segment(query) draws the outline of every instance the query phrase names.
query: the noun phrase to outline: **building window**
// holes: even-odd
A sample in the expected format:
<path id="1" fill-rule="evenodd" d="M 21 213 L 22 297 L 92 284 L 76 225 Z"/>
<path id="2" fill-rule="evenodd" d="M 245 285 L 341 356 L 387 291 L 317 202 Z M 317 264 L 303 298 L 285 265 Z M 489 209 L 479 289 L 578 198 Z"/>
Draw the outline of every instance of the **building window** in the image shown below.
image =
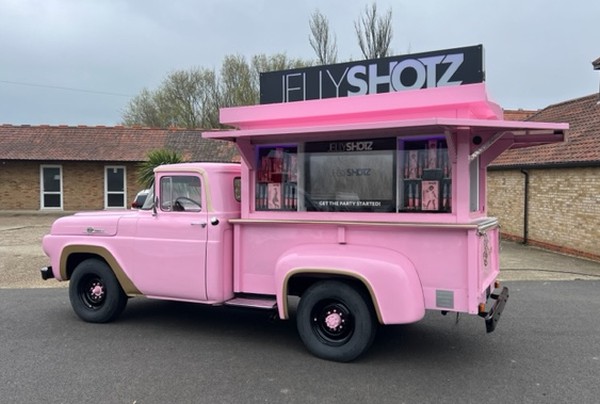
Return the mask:
<path id="1" fill-rule="evenodd" d="M 62 209 L 62 166 L 41 166 L 41 188 L 41 209 Z"/>
<path id="2" fill-rule="evenodd" d="M 113 166 L 107 166 L 105 169 L 105 208 L 126 208 L 126 176 L 125 178 L 126 172 L 125 167 Z"/>

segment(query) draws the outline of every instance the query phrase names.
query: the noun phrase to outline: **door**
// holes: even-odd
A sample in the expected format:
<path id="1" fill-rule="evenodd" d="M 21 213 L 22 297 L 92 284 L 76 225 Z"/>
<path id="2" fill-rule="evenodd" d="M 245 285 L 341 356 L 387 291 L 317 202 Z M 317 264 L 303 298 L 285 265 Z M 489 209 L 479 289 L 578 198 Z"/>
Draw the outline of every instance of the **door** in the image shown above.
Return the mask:
<path id="1" fill-rule="evenodd" d="M 149 213 L 140 216 L 135 234 L 135 250 L 133 255 L 136 259 L 134 274 L 134 282 L 142 294 L 153 297 L 200 301 L 207 299 L 206 280 L 207 219 L 208 214 L 205 208 L 205 201 L 201 179 L 198 175 L 163 175 L 159 180 L 157 188 L 158 201 L 155 215 Z"/>

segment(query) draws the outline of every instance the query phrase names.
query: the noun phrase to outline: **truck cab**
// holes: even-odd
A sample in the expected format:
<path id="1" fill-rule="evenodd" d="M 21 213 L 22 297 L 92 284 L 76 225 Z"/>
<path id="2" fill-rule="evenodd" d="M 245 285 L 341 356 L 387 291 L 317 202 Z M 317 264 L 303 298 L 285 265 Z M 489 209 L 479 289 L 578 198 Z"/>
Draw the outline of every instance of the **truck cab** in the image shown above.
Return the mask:
<path id="1" fill-rule="evenodd" d="M 132 254 L 123 254 L 122 260 L 125 266 L 135 268 L 132 274 L 136 285 L 145 296 L 212 303 L 221 302 L 232 297 L 232 288 L 222 277 L 232 273 L 231 245 L 233 231 L 229 221 L 240 216 L 240 195 L 235 195 L 237 187 L 239 193 L 240 164 L 190 163 L 159 166 L 155 171 L 155 184 L 140 214 L 132 220 L 131 227 L 135 229 L 132 239 Z M 219 268 L 208 272 L 207 268 Z"/>
<path id="2" fill-rule="evenodd" d="M 142 209 L 134 211 L 83 212 L 56 220 L 43 242 L 43 249 L 51 259 L 51 266 L 44 269 L 42 277 L 69 280 L 77 268 L 86 261 L 103 262 L 116 277 L 124 295 L 132 296 L 141 295 L 156 298 L 208 303 L 222 302 L 232 297 L 232 227 L 229 221 L 240 216 L 240 165 L 235 163 L 189 163 L 159 166 L 155 171 L 155 182 Z M 88 308 L 90 321 L 110 321 L 119 313 L 103 314 L 101 308 L 105 297 L 104 286 L 92 277 L 92 286 L 82 286 L 87 292 L 80 290 L 73 297 Z M 207 271 L 208 267 L 219 270 Z"/>

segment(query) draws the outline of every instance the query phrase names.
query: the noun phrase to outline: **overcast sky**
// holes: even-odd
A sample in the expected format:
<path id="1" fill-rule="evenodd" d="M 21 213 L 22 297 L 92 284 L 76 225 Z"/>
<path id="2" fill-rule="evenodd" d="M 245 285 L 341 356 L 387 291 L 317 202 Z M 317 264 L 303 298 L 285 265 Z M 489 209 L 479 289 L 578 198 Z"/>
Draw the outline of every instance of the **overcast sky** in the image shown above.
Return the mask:
<path id="1" fill-rule="evenodd" d="M 0 0 L 0 124 L 22 124 L 115 125 L 121 121 L 122 112 L 129 100 L 144 88 L 155 89 L 171 71 L 196 67 L 219 68 L 225 55 L 238 54 L 248 57 L 262 53 L 269 55 L 282 52 L 293 58 L 314 59 L 315 55 L 308 42 L 310 16 L 317 8 L 330 20 L 330 27 L 337 37 L 339 60 L 361 59 L 353 24 L 371 1 L 335 0 Z M 545 0 L 512 0 L 496 1 L 474 0 L 381 0 L 376 2 L 382 12 L 391 7 L 393 15 L 393 54 L 404 54 L 482 44 L 485 52 L 486 81 L 490 97 L 504 108 L 535 109 L 598 92 L 600 72 L 593 70 L 591 62 L 600 56 L 600 0 L 551 1 Z"/>

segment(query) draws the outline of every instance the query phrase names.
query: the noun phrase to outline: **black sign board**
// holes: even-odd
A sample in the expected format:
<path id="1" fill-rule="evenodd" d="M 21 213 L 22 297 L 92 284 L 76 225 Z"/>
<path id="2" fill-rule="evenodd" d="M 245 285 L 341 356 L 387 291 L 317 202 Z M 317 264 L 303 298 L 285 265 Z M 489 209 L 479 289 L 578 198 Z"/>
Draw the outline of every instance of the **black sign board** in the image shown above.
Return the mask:
<path id="1" fill-rule="evenodd" d="M 342 97 L 447 86 L 480 83 L 485 79 L 483 64 L 483 46 L 473 46 L 377 59 L 280 71 L 260 73 L 260 103 L 265 104 Z"/>

